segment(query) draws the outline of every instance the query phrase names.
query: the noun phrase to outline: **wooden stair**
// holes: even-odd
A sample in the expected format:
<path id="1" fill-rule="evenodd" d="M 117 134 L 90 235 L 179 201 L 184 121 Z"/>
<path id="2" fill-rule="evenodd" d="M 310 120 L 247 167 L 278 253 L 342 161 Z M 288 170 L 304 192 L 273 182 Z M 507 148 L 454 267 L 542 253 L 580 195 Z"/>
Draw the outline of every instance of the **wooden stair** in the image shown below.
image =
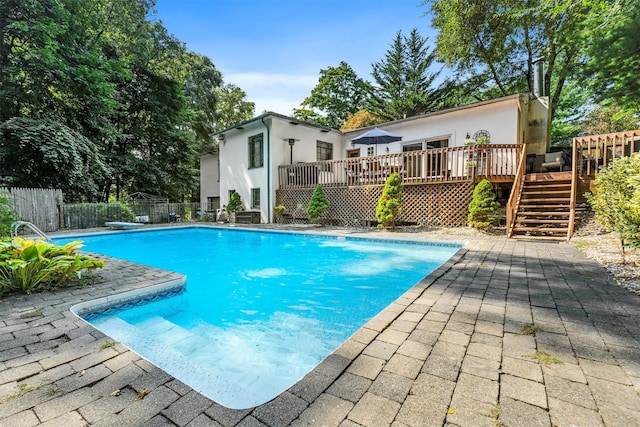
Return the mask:
<path id="1" fill-rule="evenodd" d="M 561 241 L 567 241 L 570 223 L 571 191 L 571 173 L 546 173 L 544 174 L 526 174 L 516 214 L 512 234 L 512 238 L 523 239 Z"/>

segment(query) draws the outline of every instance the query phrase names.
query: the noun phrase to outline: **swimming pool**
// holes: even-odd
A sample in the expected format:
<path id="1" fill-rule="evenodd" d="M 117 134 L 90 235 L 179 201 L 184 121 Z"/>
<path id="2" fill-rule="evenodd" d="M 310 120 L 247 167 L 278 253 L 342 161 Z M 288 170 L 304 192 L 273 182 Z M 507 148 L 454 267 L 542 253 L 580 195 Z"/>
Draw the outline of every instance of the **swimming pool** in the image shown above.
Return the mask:
<path id="1" fill-rule="evenodd" d="M 182 273 L 187 276 L 186 289 L 144 302 L 84 311 L 82 316 L 95 327 L 128 347 L 196 390 L 223 405 L 235 409 L 243 409 L 256 406 L 270 400 L 293 385 L 363 325 L 424 277 L 451 257 L 461 246 L 456 244 L 432 244 L 271 232 L 264 232 L 208 227 L 189 227 L 83 236 L 85 250 Z M 64 243 L 75 238 L 56 239 L 56 243 Z"/>

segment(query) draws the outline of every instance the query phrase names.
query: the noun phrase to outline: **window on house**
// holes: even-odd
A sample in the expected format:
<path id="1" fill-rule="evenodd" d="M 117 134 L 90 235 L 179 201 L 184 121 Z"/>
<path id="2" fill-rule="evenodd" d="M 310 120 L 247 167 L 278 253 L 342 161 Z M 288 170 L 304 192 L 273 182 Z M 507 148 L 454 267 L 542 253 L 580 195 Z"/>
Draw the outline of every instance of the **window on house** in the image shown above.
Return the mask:
<path id="1" fill-rule="evenodd" d="M 446 139 L 426 140 L 425 139 L 427 149 L 436 148 L 444 148 L 448 147 L 448 144 L 449 140 L 447 137 Z"/>
<path id="2" fill-rule="evenodd" d="M 317 161 L 324 161 L 333 159 L 333 144 L 326 142 L 321 141 L 317 141 L 316 146 L 317 144 Z"/>
<path id="3" fill-rule="evenodd" d="M 251 191 L 252 199 L 251 203 L 252 209 L 259 209 L 260 207 L 260 188 L 252 188 Z"/>
<path id="4" fill-rule="evenodd" d="M 249 163 L 248 161 L 249 168 L 255 168 L 262 167 L 264 162 L 263 153 L 263 135 L 261 132 L 260 134 L 249 137 L 248 143 Z"/>
<path id="5" fill-rule="evenodd" d="M 375 147 L 374 146 L 371 146 L 367 147 L 367 156 L 373 156 L 375 152 L 374 151 Z"/>
<path id="6" fill-rule="evenodd" d="M 211 212 L 215 211 L 220 208 L 220 197 L 207 197 L 207 205 L 205 211 Z"/>

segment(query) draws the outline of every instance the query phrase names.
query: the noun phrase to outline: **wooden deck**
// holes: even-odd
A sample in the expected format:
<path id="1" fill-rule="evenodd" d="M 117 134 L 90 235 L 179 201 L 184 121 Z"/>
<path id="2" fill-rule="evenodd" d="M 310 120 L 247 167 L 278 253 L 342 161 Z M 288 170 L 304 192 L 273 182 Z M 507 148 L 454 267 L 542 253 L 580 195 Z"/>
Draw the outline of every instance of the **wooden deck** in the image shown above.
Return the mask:
<path id="1" fill-rule="evenodd" d="M 523 146 L 519 144 L 487 144 L 388 154 L 375 156 L 339 159 L 328 161 L 287 165 L 280 166 L 278 171 L 279 189 L 298 189 L 313 188 L 317 185 L 328 187 L 383 185 L 387 178 L 393 173 L 397 173 L 401 176 L 403 185 L 443 184 L 465 181 L 476 181 L 486 178 L 493 182 L 512 182 L 515 176 L 517 163 L 522 153 Z"/>
<path id="2" fill-rule="evenodd" d="M 506 227 L 508 237 L 568 240 L 573 234 L 578 202 L 583 200 L 598 172 L 614 160 L 640 152 L 640 130 L 610 134 L 574 138 L 569 171 L 537 173 L 527 173 L 526 146 L 520 144 L 490 145 L 476 145 L 408 152 L 280 166 L 278 171 L 279 187 L 276 198 L 278 203 L 293 211 L 307 204 L 312 190 L 320 184 L 340 203 L 339 207 L 332 206 L 333 214 L 347 224 L 375 221 L 375 206 L 385 180 L 394 172 L 399 174 L 406 189 L 405 219 L 410 222 L 440 226 L 457 226 L 466 224 L 466 214 L 474 184 L 484 178 L 495 184 L 504 183 L 511 191 L 506 207 Z"/>

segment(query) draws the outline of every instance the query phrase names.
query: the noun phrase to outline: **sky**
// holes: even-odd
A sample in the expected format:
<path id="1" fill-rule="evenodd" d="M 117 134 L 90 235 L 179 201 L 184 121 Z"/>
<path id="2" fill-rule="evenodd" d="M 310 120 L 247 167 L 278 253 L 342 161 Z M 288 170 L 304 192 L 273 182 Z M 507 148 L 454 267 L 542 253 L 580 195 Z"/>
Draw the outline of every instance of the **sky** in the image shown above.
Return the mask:
<path id="1" fill-rule="evenodd" d="M 398 31 L 407 36 L 415 26 L 423 37 L 428 36 L 431 43 L 435 43 L 435 34 L 430 25 L 430 18 L 424 15 L 428 7 L 420 5 L 422 0 L 157 0 L 156 13 L 149 19 L 160 20 L 170 33 L 186 44 L 187 49 L 210 58 L 223 75 L 224 83 L 232 83 L 246 91 L 248 101 L 256 102 L 256 116 L 267 110 L 290 116 L 318 83 L 320 70 L 338 66 L 342 60 L 349 64 L 360 78 L 371 80 L 372 64 L 383 59 Z"/>

